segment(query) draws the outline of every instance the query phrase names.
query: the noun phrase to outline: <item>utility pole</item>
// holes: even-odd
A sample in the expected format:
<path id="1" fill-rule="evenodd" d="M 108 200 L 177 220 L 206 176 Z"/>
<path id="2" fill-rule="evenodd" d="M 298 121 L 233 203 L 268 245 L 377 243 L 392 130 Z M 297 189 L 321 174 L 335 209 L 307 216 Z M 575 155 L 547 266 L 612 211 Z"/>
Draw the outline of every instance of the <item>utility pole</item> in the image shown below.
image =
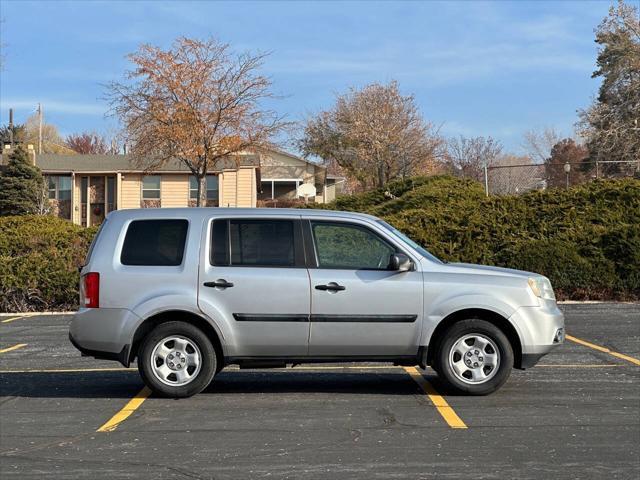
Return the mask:
<path id="1" fill-rule="evenodd" d="M 488 167 L 486 163 L 485 163 L 483 168 L 484 172 L 485 188 L 485 193 L 488 198 L 489 195 L 488 176 Z"/>
<path id="2" fill-rule="evenodd" d="M 42 137 L 43 119 L 43 115 L 42 108 L 40 103 L 38 103 L 39 128 L 39 137 L 38 150 L 38 154 L 41 155 L 42 153 Z"/>

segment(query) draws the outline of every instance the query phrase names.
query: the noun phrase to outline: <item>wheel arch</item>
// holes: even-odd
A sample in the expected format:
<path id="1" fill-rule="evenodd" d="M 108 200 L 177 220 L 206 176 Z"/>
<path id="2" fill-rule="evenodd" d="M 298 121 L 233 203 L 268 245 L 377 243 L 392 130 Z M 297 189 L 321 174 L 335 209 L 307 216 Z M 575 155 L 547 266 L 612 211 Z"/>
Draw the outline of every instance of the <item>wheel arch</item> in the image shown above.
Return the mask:
<path id="1" fill-rule="evenodd" d="M 202 316 L 186 310 L 173 309 L 154 314 L 144 319 L 137 327 L 133 336 L 128 361 L 129 362 L 133 361 L 137 356 L 140 345 L 147 334 L 160 324 L 172 321 L 183 321 L 195 326 L 204 332 L 212 343 L 216 354 L 217 363 L 220 369 L 224 364 L 224 349 L 220 335 L 212 324 Z"/>
<path id="2" fill-rule="evenodd" d="M 516 328 L 508 319 L 496 312 L 491 310 L 480 308 L 466 308 L 451 313 L 441 320 L 436 327 L 431 335 L 427 352 L 427 364 L 432 365 L 433 361 L 439 342 L 441 342 L 444 334 L 452 325 L 461 320 L 474 319 L 479 319 L 487 321 L 491 323 L 502 331 L 509 341 L 514 353 L 514 368 L 521 368 L 522 354 L 522 343 Z"/>

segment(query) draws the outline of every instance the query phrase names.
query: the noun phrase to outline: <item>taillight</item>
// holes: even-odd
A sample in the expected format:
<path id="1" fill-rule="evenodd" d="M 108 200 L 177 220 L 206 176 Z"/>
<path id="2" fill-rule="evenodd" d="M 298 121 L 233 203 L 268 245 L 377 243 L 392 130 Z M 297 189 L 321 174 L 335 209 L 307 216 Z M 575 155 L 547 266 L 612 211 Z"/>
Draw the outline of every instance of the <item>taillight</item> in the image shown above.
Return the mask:
<path id="1" fill-rule="evenodd" d="M 100 278 L 99 273 L 95 272 L 89 272 L 83 276 L 84 286 L 84 297 L 83 299 L 84 307 L 89 308 L 99 308 L 99 290 Z"/>

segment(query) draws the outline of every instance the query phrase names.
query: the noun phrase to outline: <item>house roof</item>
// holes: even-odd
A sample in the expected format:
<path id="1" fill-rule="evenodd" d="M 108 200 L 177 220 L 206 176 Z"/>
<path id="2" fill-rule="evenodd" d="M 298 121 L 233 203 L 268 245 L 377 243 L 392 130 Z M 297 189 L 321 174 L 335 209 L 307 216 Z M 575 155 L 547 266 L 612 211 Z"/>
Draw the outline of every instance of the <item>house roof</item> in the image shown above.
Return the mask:
<path id="1" fill-rule="evenodd" d="M 80 154 L 74 155 L 42 154 L 36 156 L 36 165 L 45 172 L 118 172 L 145 171 L 143 167 L 137 166 L 130 155 L 88 155 Z M 166 163 L 162 168 L 155 169 L 160 172 L 181 172 L 188 173 L 189 169 L 180 161 L 174 159 Z M 239 162 L 239 166 L 259 166 L 259 158 L 255 155 L 242 155 Z M 227 159 L 219 165 L 217 169 L 236 168 L 238 165 L 234 159 Z"/>
<path id="2" fill-rule="evenodd" d="M 36 165 L 45 172 L 71 173 L 94 172 L 141 172 L 146 171 L 143 167 L 136 165 L 131 155 L 61 154 L 41 154 L 35 156 Z M 308 165 L 312 165 L 320 171 L 325 171 L 326 167 L 317 163 L 277 148 L 271 148 L 264 151 L 267 155 L 271 152 L 276 153 Z M 173 159 L 155 171 L 162 172 L 180 172 L 188 173 L 189 169 L 180 161 Z M 240 166 L 261 166 L 259 154 L 240 155 Z M 218 166 L 216 170 L 232 169 L 239 167 L 235 159 L 230 158 Z M 0 164 L 6 163 L 6 157 L 10 152 L 3 150 Z"/>

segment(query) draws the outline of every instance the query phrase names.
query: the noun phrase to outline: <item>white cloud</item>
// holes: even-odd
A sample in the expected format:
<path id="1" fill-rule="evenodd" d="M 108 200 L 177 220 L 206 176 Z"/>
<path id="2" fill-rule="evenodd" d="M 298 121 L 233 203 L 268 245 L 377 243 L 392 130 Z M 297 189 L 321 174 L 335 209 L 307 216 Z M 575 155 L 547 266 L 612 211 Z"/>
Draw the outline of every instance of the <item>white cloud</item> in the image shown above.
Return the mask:
<path id="1" fill-rule="evenodd" d="M 5 110 L 11 108 L 36 111 L 39 102 L 41 104 L 44 112 L 62 113 L 67 114 L 96 116 L 105 114 L 107 110 L 107 105 L 97 102 L 84 103 L 33 98 L 31 99 L 2 98 L 0 109 Z"/>

